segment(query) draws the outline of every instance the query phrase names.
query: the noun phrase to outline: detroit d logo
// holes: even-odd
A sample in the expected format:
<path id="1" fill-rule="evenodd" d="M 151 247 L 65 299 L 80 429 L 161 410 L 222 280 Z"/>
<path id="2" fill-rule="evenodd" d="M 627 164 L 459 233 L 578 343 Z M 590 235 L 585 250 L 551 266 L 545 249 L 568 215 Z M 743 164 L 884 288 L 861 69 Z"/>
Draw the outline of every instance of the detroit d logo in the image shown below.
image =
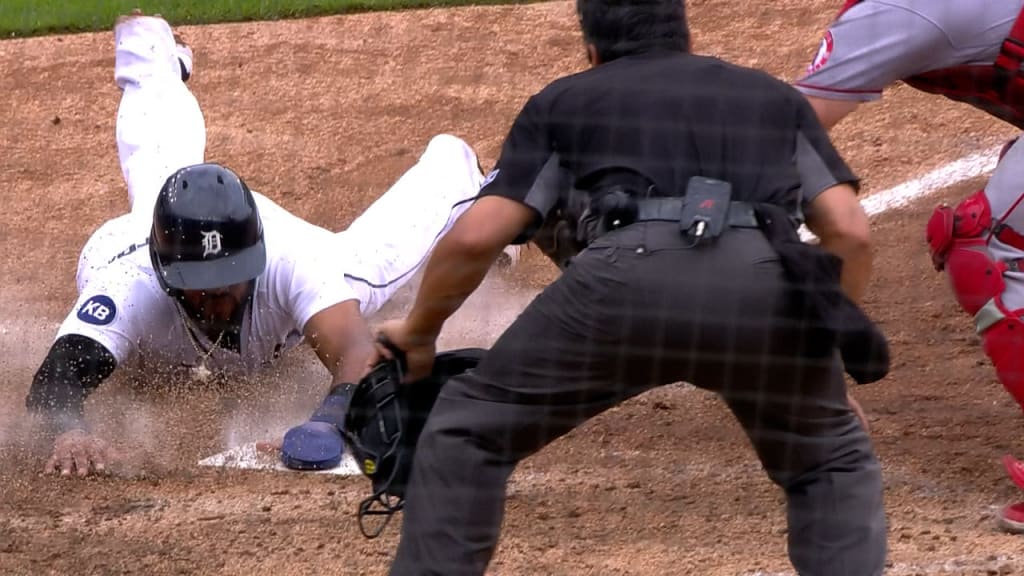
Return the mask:
<path id="1" fill-rule="evenodd" d="M 209 255 L 218 255 L 222 250 L 222 236 L 220 232 L 216 230 L 212 231 L 201 231 L 202 235 L 203 256 L 204 258 Z"/>

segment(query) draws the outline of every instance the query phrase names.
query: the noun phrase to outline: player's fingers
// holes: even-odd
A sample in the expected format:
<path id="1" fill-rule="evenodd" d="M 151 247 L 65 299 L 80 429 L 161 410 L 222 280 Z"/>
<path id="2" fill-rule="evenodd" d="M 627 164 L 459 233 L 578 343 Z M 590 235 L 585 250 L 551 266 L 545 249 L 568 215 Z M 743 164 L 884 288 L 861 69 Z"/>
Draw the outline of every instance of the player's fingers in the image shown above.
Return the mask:
<path id="1" fill-rule="evenodd" d="M 368 365 L 373 366 L 382 359 L 390 360 L 394 359 L 394 353 L 383 343 L 379 341 L 374 343 L 374 347 L 376 354 L 371 356 L 368 360 Z"/>
<path id="2" fill-rule="evenodd" d="M 390 357 L 393 353 L 394 343 L 394 328 L 392 324 L 388 323 L 381 326 L 378 331 L 375 340 L 376 346 Z"/>
<path id="3" fill-rule="evenodd" d="M 109 459 L 109 451 L 105 445 L 101 444 L 94 446 L 90 452 L 89 457 L 94 471 L 98 474 L 103 474 L 106 470 L 106 464 Z"/>
<path id="4" fill-rule="evenodd" d="M 265 441 L 258 441 L 256 444 L 256 450 L 259 452 L 271 454 L 280 451 L 283 443 L 283 439 L 275 439 L 277 440 Z"/>
<path id="5" fill-rule="evenodd" d="M 105 449 L 105 453 L 107 461 L 108 462 L 120 461 L 125 459 L 126 452 L 114 447 L 106 446 Z"/>
<path id="6" fill-rule="evenodd" d="M 74 460 L 70 452 L 65 452 L 60 458 L 60 476 L 70 476 L 74 468 Z"/>
<path id="7" fill-rule="evenodd" d="M 44 474 L 52 474 L 57 473 L 58 469 L 58 458 L 56 454 L 53 454 L 48 460 L 44 467 Z"/>
<path id="8" fill-rule="evenodd" d="M 72 451 L 72 456 L 78 477 L 84 477 L 88 475 L 90 468 L 90 457 L 89 450 L 81 448 Z"/>

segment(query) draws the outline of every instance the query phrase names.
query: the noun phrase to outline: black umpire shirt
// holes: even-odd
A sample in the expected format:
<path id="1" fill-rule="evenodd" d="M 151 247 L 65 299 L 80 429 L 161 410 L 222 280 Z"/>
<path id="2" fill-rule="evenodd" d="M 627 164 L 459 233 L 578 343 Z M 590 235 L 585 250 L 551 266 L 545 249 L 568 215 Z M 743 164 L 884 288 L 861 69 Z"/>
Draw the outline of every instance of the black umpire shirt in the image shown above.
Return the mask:
<path id="1" fill-rule="evenodd" d="M 764 72 L 731 64 L 718 59 L 674 51 L 657 50 L 623 57 L 576 74 L 557 79 L 527 101 L 509 131 L 497 163 L 479 195 L 496 195 L 522 202 L 537 211 L 538 219 L 516 242 L 526 242 L 567 190 L 551 184 L 568 173 L 571 186 L 586 190 L 588 177 L 610 168 L 625 167 L 649 177 L 661 196 L 683 196 L 689 177 L 699 175 L 731 182 L 734 200 L 778 204 L 795 214 L 823 190 L 839 183 L 859 184 L 855 175 L 840 157 L 805 98 L 788 84 Z"/>

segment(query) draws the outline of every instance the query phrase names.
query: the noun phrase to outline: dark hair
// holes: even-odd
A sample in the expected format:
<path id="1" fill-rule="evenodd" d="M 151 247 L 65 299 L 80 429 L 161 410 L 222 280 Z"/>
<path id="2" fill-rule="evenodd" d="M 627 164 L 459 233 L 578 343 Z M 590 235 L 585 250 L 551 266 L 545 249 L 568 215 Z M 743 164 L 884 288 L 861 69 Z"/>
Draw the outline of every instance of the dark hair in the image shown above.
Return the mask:
<path id="1" fill-rule="evenodd" d="M 684 0 L 577 0 L 577 9 L 584 38 L 587 43 L 594 45 L 602 62 L 608 62 L 617 58 L 654 49 L 663 49 L 689 52 L 690 38 L 689 30 L 686 20 Z"/>

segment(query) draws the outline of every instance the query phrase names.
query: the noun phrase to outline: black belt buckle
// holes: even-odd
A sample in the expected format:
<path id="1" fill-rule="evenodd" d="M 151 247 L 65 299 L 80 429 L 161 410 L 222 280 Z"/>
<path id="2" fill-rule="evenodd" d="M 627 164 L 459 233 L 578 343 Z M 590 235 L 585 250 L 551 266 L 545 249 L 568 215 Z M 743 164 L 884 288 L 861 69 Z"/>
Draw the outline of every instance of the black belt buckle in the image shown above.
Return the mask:
<path id="1" fill-rule="evenodd" d="M 731 200 L 731 184 L 724 181 L 695 175 L 689 180 L 680 217 L 680 231 L 695 245 L 713 240 L 719 236 L 727 225 Z"/>

